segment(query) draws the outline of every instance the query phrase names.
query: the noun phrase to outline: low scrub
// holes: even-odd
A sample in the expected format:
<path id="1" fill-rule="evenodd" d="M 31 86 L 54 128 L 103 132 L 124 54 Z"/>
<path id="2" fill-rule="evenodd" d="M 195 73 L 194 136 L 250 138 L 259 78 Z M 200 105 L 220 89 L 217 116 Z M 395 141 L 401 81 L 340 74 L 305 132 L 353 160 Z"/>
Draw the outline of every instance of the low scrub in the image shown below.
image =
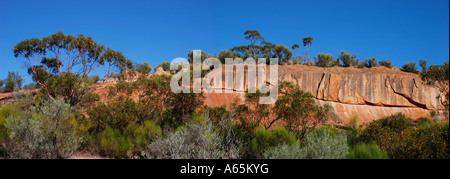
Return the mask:
<path id="1" fill-rule="evenodd" d="M 223 142 L 224 136 L 221 135 L 219 131 L 209 120 L 208 116 L 205 114 L 203 119 L 204 120 L 198 123 L 189 123 L 185 126 L 178 129 L 172 132 L 167 132 L 166 136 L 155 141 L 148 145 L 146 152 L 144 154 L 146 158 L 182 159 L 210 159 L 233 158 L 239 158 L 239 146 L 225 146 Z M 238 140 L 233 142 L 227 142 L 231 145 L 239 144 Z"/>
<path id="2" fill-rule="evenodd" d="M 316 129 L 311 133 L 307 135 L 306 140 L 303 146 L 304 147 L 300 147 L 299 142 L 297 142 L 290 144 L 285 143 L 281 145 L 270 147 L 264 152 L 264 158 L 271 159 L 341 159 L 345 157 L 348 153 L 349 148 L 348 148 L 346 135 L 343 132 L 336 129 L 327 127 L 328 128 Z"/>
<path id="3" fill-rule="evenodd" d="M 429 124 L 419 121 L 419 125 L 414 125 L 409 118 L 402 114 L 396 114 L 370 123 L 360 136 L 367 142 L 374 142 L 389 154 L 389 158 L 398 159 L 433 159 L 448 158 L 448 132 L 448 122 L 442 123 Z"/>
<path id="4" fill-rule="evenodd" d="M 271 147 L 274 147 L 282 145 L 294 145 L 297 139 L 296 139 L 295 135 L 284 128 L 279 126 L 277 126 L 271 129 L 267 129 L 261 126 L 254 129 L 254 136 L 250 143 L 252 151 L 256 157 L 263 157 L 266 150 Z"/>
<path id="5" fill-rule="evenodd" d="M 150 121 L 146 121 L 142 124 L 133 123 L 127 126 L 123 132 L 117 129 L 113 129 L 108 127 L 102 132 L 100 134 L 98 138 L 100 146 L 101 151 L 108 156 L 119 158 L 127 158 L 140 157 L 140 152 L 144 150 L 145 146 L 147 145 L 158 137 L 160 137 L 162 133 L 161 128 L 157 125 Z"/>
<path id="6" fill-rule="evenodd" d="M 76 121 L 75 117 L 69 104 L 64 103 L 62 100 L 46 102 L 37 108 L 33 107 L 16 115 L 9 115 L 6 119 L 5 127 L 7 128 L 8 134 L 8 138 L 3 143 L 3 147 L 6 153 L 5 158 L 67 158 L 76 150 L 81 139 L 77 137 L 75 133 Z"/>
<path id="7" fill-rule="evenodd" d="M 348 159 L 388 159 L 388 155 L 387 152 L 384 151 L 374 143 L 364 144 L 366 143 L 360 143 L 353 146 L 348 155 L 345 157 Z"/>
<path id="8" fill-rule="evenodd" d="M 326 128 L 324 129 L 318 129 L 307 135 L 307 138 L 303 148 L 302 149 L 305 153 L 305 158 L 312 159 L 342 159 L 348 154 L 349 148 L 347 144 L 347 137 L 342 131 L 335 129 Z"/>
<path id="9" fill-rule="evenodd" d="M 264 153 L 264 158 L 267 159 L 302 159 L 306 158 L 306 154 L 305 151 L 300 148 L 299 145 L 296 144 L 292 145 L 285 144 L 280 146 L 272 147 L 268 148 Z"/>

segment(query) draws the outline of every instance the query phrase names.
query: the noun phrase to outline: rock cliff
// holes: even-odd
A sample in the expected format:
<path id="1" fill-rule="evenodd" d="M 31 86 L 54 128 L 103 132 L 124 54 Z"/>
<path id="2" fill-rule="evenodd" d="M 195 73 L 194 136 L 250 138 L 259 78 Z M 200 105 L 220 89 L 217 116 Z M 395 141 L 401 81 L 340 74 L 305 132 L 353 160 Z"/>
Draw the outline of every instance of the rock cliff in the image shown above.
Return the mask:
<path id="1" fill-rule="evenodd" d="M 427 85 L 422 81 L 419 75 L 411 73 L 404 72 L 396 68 L 390 69 L 386 67 L 362 68 L 355 68 L 351 67 L 347 68 L 341 67 L 323 68 L 314 66 L 296 65 L 288 65 L 284 66 L 278 66 L 278 81 L 288 81 L 298 86 L 303 90 L 311 93 L 319 104 L 323 104 L 328 103 L 333 107 L 340 121 L 347 122 L 351 116 L 357 115 L 359 120 L 365 122 L 384 117 L 396 113 L 401 112 L 412 118 L 426 117 L 431 110 L 439 110 L 444 108 L 443 104 L 445 97 L 440 93 L 438 88 Z M 217 106 L 228 105 L 237 100 L 244 103 L 243 94 L 237 94 L 233 95 L 224 93 L 226 94 L 207 94 L 206 104 L 212 106 Z M 245 89 L 249 88 L 247 79 L 248 73 L 246 69 L 244 76 Z M 226 89 L 224 90 L 242 91 L 242 89 L 236 89 L 236 84 L 234 84 L 232 89 Z M 268 80 L 270 68 L 269 65 L 266 70 Z M 220 88 L 213 81 L 213 88 Z M 224 82 L 221 87 L 225 88 Z"/>
<path id="2" fill-rule="evenodd" d="M 363 68 L 364 69 L 338 67 L 328 68 L 322 68 L 310 66 L 296 65 L 291 66 L 279 66 L 279 80 L 292 82 L 305 91 L 311 92 L 317 99 L 348 104 L 368 105 L 394 107 L 416 107 L 426 109 L 442 109 L 443 96 L 440 93 L 438 88 L 427 85 L 421 80 L 420 76 L 416 74 L 403 72 L 399 70 L 391 69 L 385 67 Z"/>

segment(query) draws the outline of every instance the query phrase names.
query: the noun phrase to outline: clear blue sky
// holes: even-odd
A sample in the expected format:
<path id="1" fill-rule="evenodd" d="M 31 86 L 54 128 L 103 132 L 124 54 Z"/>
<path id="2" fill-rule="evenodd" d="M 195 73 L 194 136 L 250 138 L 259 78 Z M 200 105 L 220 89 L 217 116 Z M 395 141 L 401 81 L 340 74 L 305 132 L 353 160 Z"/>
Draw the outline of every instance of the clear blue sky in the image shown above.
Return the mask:
<path id="1" fill-rule="evenodd" d="M 26 79 L 25 84 L 31 82 L 31 78 L 27 75 L 24 66 L 24 59 L 15 59 L 12 52 L 14 45 L 21 40 L 36 37 L 40 38 L 59 31 L 73 35 L 82 34 L 93 37 L 97 42 L 113 49 L 121 51 L 128 58 L 138 63 L 147 62 L 153 67 L 163 60 L 169 61 L 177 57 L 185 57 L 189 49 L 200 49 L 209 53 L 217 53 L 221 50 L 248 44 L 243 35 L 245 30 L 258 30 L 267 41 L 291 47 L 295 43 L 301 43 L 301 37 L 311 36 L 315 39 L 310 51 L 311 57 L 319 52 L 331 53 L 336 58 L 340 51 L 344 50 L 357 55 L 361 59 L 375 57 L 379 60 L 388 59 L 392 61 L 394 66 L 399 67 L 406 62 L 427 59 L 429 64 L 440 64 L 449 59 L 449 0 L 342 0 L 252 1 L 248 0 L 228 1 L 152 1 L 148 0 L 138 1 L 129 0 L 123 1 L 96 1 L 34 0 L 30 1 L 14 0 L 0 0 L 0 79 L 6 78 L 8 71 L 18 71 Z"/>

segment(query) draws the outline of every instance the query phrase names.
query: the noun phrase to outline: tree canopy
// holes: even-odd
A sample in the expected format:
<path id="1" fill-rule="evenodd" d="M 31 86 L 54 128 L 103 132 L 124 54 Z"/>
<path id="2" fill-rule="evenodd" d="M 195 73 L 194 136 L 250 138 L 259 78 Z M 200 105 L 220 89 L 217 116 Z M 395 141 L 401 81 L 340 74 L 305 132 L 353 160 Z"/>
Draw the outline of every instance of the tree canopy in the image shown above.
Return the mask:
<path id="1" fill-rule="evenodd" d="M 110 66 L 106 75 L 108 74 L 111 67 L 117 67 L 122 71 L 124 68 L 133 66 L 131 61 L 126 59 L 120 52 L 114 51 L 96 42 L 90 37 L 86 37 L 81 34 L 76 37 L 71 35 L 66 35 L 60 32 L 41 38 L 34 38 L 23 40 L 17 43 L 12 50 L 16 58 L 22 57 L 26 60 L 29 73 L 33 75 L 33 80 L 47 91 L 47 96 L 55 101 L 49 86 L 50 84 L 48 80 L 51 78 L 58 78 L 62 79 L 68 76 L 78 77 L 76 78 L 69 77 L 74 81 L 67 85 L 68 90 L 66 95 L 61 97 L 72 100 L 75 95 L 76 89 L 83 81 L 84 77 L 88 76 L 93 70 L 106 63 Z"/>

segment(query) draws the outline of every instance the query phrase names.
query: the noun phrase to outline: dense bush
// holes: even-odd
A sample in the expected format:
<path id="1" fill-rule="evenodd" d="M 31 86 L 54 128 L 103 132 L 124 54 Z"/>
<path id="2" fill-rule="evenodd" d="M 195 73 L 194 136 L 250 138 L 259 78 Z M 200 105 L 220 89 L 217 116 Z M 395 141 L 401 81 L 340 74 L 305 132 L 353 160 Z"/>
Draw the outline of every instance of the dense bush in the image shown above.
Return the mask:
<path id="1" fill-rule="evenodd" d="M 34 102 L 34 97 L 35 93 L 17 92 L 14 97 L 16 103 L 12 104 L 7 104 L 0 107 L 0 157 L 6 155 L 6 148 L 5 144 L 8 143 L 9 137 L 9 130 L 6 126 L 6 119 L 9 117 L 13 116 L 17 116 L 22 113 L 22 110 L 27 110 L 31 107 L 34 106 L 35 100 Z"/>
<path id="2" fill-rule="evenodd" d="M 419 118 L 416 120 L 416 125 L 419 127 L 429 127 L 431 124 L 431 120 L 427 118 L 423 117 Z"/>
<path id="3" fill-rule="evenodd" d="M 392 68 L 392 64 L 390 60 L 381 60 L 383 61 L 379 61 L 378 63 L 380 66 L 384 66 L 390 68 Z"/>
<path id="4" fill-rule="evenodd" d="M 8 135 L 6 124 L 6 119 L 11 116 L 15 116 L 19 115 L 20 112 L 16 105 L 7 104 L 7 105 L 2 106 L 0 109 L 0 141 L 1 139 L 5 139 L 9 136 Z"/>
<path id="5" fill-rule="evenodd" d="M 282 96 L 279 97 L 275 104 L 273 108 L 275 118 L 271 124 L 275 124 L 279 120 L 281 124 L 278 124 L 284 126 L 290 131 L 294 132 L 300 140 L 308 133 L 313 130 L 317 127 L 323 124 L 327 121 L 329 112 L 333 109 L 327 104 L 321 106 L 316 104 L 314 97 L 311 93 L 302 91 L 296 86 L 291 83 L 285 82 L 279 83 L 279 91 L 281 92 Z M 267 126 L 271 128 L 271 125 Z"/>
<path id="6" fill-rule="evenodd" d="M 341 131 L 334 128 L 326 127 L 328 128 L 317 129 L 311 133 L 307 135 L 306 141 L 304 142 L 303 147 L 298 146 L 299 142 L 291 143 L 293 144 L 285 143 L 280 145 L 272 146 L 266 149 L 263 154 L 264 158 L 273 159 L 341 159 L 345 157 L 348 153 L 349 148 L 348 148 L 346 135 Z"/>
<path id="7" fill-rule="evenodd" d="M 267 159 L 305 159 L 306 157 L 306 153 L 301 149 L 299 145 L 296 144 L 292 145 L 285 144 L 283 145 L 277 146 L 268 148 L 264 153 L 264 158 Z"/>
<path id="8" fill-rule="evenodd" d="M 136 71 L 144 75 L 145 75 L 149 74 L 152 69 L 152 67 L 146 62 L 144 63 L 135 65 L 135 71 Z"/>
<path id="9" fill-rule="evenodd" d="M 123 131 L 129 124 L 136 123 L 141 123 L 146 120 L 150 120 L 153 118 L 149 113 L 148 107 L 136 102 L 129 98 L 121 97 L 116 100 L 112 100 L 107 104 L 99 103 L 96 105 L 91 107 L 86 111 L 93 124 L 92 129 L 95 132 L 100 132 L 109 127 Z"/>
<path id="10" fill-rule="evenodd" d="M 219 133 L 222 139 L 222 147 L 225 153 L 229 155 L 225 158 L 236 158 L 245 157 L 246 153 L 242 150 L 245 150 L 245 146 L 247 146 L 249 142 L 249 138 L 248 134 L 244 132 L 244 130 L 237 125 L 236 125 L 234 119 L 233 121 L 233 116 L 235 115 L 234 111 L 230 111 L 226 117 L 225 115 L 219 123 L 218 122 L 219 128 L 220 128 Z"/>
<path id="11" fill-rule="evenodd" d="M 296 141 L 296 138 L 294 134 L 288 131 L 284 128 L 278 126 L 271 129 L 267 129 L 261 126 L 256 128 L 255 129 L 253 133 L 254 136 L 250 144 L 256 158 L 257 157 L 263 157 L 265 152 L 268 148 L 277 146 L 282 145 L 294 145 Z"/>
<path id="12" fill-rule="evenodd" d="M 349 148 L 347 144 L 347 136 L 343 132 L 336 129 L 328 128 L 323 129 L 318 129 L 307 135 L 306 141 L 302 149 L 305 154 L 305 158 L 312 159 L 342 159 L 348 154 Z"/>
<path id="13" fill-rule="evenodd" d="M 316 65 L 320 67 L 330 67 L 338 65 L 338 62 L 334 60 L 333 59 L 332 55 L 330 54 L 319 53 L 317 57 L 317 61 Z"/>
<path id="14" fill-rule="evenodd" d="M 387 152 L 386 152 L 382 150 L 374 143 L 364 144 L 366 143 L 359 143 L 354 146 L 351 149 L 346 157 L 348 159 L 388 159 L 388 157 Z"/>
<path id="15" fill-rule="evenodd" d="M 75 135 L 76 120 L 71 108 L 70 105 L 65 103 L 61 100 L 57 100 L 56 102 L 45 102 L 38 108 L 33 107 L 17 115 L 10 115 L 6 120 L 6 127 L 8 130 L 8 140 L 3 144 L 7 154 L 6 158 L 67 158 L 77 149 L 80 139 Z"/>
<path id="16" fill-rule="evenodd" d="M 388 153 L 389 157 L 394 159 L 409 158 L 448 158 L 448 123 L 442 124 L 438 123 L 430 125 L 425 125 L 417 127 L 412 124 L 411 120 L 402 114 L 397 114 L 373 122 L 368 125 L 366 129 L 362 132 L 361 137 L 368 142 L 374 141 L 382 149 Z"/>
<path id="17" fill-rule="evenodd" d="M 322 106 L 316 104 L 314 97 L 311 93 L 302 91 L 296 86 L 289 82 L 281 82 L 278 87 L 279 97 L 275 103 L 275 105 L 261 104 L 259 103 L 260 97 L 266 95 L 257 90 L 256 93 L 248 93 L 245 95 L 246 99 L 246 104 L 237 106 L 236 109 L 236 118 L 243 129 L 250 133 L 258 126 L 262 126 L 266 128 L 270 128 L 273 126 L 282 126 L 291 132 L 293 132 L 297 137 L 301 139 L 308 133 L 327 121 L 329 113 L 332 109 L 330 105 L 327 104 Z"/>
<path id="18" fill-rule="evenodd" d="M 342 62 L 342 66 L 347 67 L 354 66 L 356 65 L 356 61 L 355 60 L 356 56 L 352 55 L 351 55 L 345 51 L 343 49 L 340 54 L 337 59 L 338 59 L 339 62 Z"/>
<path id="19" fill-rule="evenodd" d="M 441 82 L 447 82 L 447 86 L 448 85 L 449 77 L 449 61 L 445 61 L 443 65 L 430 65 L 427 71 L 422 71 L 421 75 L 422 79 L 430 83 Z"/>
<path id="20" fill-rule="evenodd" d="M 412 126 L 412 120 L 401 113 L 398 113 L 393 115 L 371 122 L 367 128 L 365 130 L 365 134 L 368 137 L 376 136 L 377 133 L 381 130 L 387 130 L 395 132 L 400 132 Z"/>
<path id="21" fill-rule="evenodd" d="M 150 121 L 146 121 L 141 125 L 134 123 L 128 125 L 123 132 L 119 130 L 108 127 L 102 132 L 100 134 L 98 138 L 100 146 L 100 150 L 108 156 L 112 156 L 118 158 L 131 158 L 137 156 L 139 157 L 141 150 L 142 152 L 147 145 L 158 137 L 160 137 L 162 133 L 161 128 L 157 125 Z"/>
<path id="22" fill-rule="evenodd" d="M 185 126 L 173 132 L 169 132 L 163 137 L 148 145 L 147 150 L 143 155 L 147 158 L 159 158 L 182 159 L 209 159 L 232 158 L 238 158 L 239 156 L 238 146 L 224 146 L 222 142 L 223 138 L 214 126 L 209 120 L 206 114 L 205 114 L 202 121 L 198 124 L 194 123 L 189 123 Z M 240 142 L 231 142 L 229 144 L 236 144 Z M 234 151 L 228 149 L 236 149 Z"/>
<path id="23" fill-rule="evenodd" d="M 370 58 L 365 60 L 366 66 L 367 67 L 369 68 L 378 66 L 378 64 L 376 60 L 376 58 Z"/>
<path id="24" fill-rule="evenodd" d="M 416 63 L 414 62 L 409 62 L 407 63 L 402 66 L 402 70 L 406 72 L 415 73 L 417 73 Z"/>

